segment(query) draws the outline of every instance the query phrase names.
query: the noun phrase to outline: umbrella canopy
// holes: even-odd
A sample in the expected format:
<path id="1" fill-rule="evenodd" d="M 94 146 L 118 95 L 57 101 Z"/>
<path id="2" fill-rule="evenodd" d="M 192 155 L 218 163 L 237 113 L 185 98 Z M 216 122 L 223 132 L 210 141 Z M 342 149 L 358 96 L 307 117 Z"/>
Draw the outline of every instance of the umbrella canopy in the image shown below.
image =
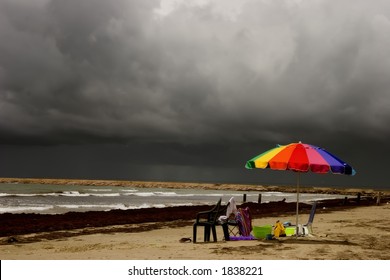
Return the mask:
<path id="1" fill-rule="evenodd" d="M 259 168 L 264 169 L 269 168 L 275 170 L 291 170 L 297 172 L 297 196 L 296 219 L 296 226 L 298 226 L 299 190 L 299 173 L 312 171 L 311 172 L 323 174 L 328 173 L 348 175 L 355 175 L 356 172 L 350 165 L 323 149 L 312 145 L 299 142 L 300 143 L 293 143 L 286 145 L 279 145 L 272 149 L 266 151 L 248 161 L 245 166 L 248 169 Z M 296 232 L 298 233 L 298 228 Z"/>
<path id="2" fill-rule="evenodd" d="M 261 154 L 248 161 L 246 164 L 246 168 L 250 169 L 255 168 L 263 168 L 261 169 L 270 168 L 276 170 L 291 170 L 299 172 L 330 173 L 337 174 L 354 175 L 356 172 L 350 165 L 323 149 L 312 145 L 307 144 L 301 143 L 293 143 L 286 145 L 280 145 Z"/>

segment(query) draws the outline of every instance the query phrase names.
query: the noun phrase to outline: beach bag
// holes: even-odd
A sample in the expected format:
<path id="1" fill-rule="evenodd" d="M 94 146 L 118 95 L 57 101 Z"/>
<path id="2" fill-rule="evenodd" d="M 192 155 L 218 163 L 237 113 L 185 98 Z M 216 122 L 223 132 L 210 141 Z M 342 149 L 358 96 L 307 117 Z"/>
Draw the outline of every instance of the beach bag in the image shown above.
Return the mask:
<path id="1" fill-rule="evenodd" d="M 284 225 L 279 221 L 278 220 L 274 226 L 274 236 L 277 237 L 281 237 L 286 236 L 285 229 Z"/>

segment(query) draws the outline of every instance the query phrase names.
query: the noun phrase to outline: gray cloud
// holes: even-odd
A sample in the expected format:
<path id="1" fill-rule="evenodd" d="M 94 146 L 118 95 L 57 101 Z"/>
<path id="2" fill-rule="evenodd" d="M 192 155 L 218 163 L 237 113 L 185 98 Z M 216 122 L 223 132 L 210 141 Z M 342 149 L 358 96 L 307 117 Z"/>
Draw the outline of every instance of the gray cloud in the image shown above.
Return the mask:
<path id="1" fill-rule="evenodd" d="M 49 0 L 23 1 L 0 0 L 0 137 L 0 143 L 11 145 L 71 145 L 92 143 L 134 145 L 147 152 L 149 142 L 156 155 L 162 150 L 171 151 L 175 147 L 171 164 L 193 161 L 201 165 L 200 149 L 205 155 L 222 156 L 231 167 L 245 158 L 256 149 L 300 140 L 342 151 L 348 148 L 347 156 L 359 163 L 356 153 L 363 147 L 371 144 L 382 145 L 389 139 L 390 101 L 388 90 L 390 86 L 390 59 L 387 53 L 390 47 L 390 5 L 385 1 L 295 1 L 242 1 L 240 5 L 233 1 L 214 1 L 201 5 L 191 5 L 186 1 L 177 3 L 172 10 L 159 15 L 160 1 Z M 128 161 L 136 161 L 129 156 Z"/>

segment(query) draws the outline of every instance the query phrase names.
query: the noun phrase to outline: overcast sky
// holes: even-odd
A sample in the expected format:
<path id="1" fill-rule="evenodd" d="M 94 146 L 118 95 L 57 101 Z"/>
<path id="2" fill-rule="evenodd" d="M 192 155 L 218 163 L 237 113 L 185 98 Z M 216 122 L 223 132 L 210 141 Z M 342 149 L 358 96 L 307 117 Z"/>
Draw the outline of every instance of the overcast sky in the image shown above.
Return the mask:
<path id="1" fill-rule="evenodd" d="M 174 1 L 112 0 L 0 0 L 0 177 L 34 177 L 229 182 L 265 184 L 295 184 L 295 173 L 266 170 L 245 170 L 246 161 L 275 145 L 301 141 L 325 148 L 353 166 L 358 174 L 353 177 L 345 176 L 308 174 L 302 177 L 302 184 L 381 187 L 389 187 L 388 173 L 390 150 L 390 2 L 385 0 L 306 0 L 232 0 Z"/>

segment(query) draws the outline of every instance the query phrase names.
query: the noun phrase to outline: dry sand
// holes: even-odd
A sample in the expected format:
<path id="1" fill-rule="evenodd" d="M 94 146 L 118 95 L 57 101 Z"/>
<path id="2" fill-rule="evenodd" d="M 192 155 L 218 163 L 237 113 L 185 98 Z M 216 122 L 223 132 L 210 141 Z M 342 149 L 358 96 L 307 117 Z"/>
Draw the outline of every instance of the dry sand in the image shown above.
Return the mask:
<path id="1" fill-rule="evenodd" d="M 0 260 L 28 260 L 32 259 L 43 260 L 66 259 L 77 260 L 91 259 L 96 260 L 102 259 L 123 260 L 169 260 L 176 259 L 180 260 L 225 259 L 231 260 L 248 259 L 271 260 L 370 260 L 390 260 L 390 204 L 386 203 L 379 206 L 365 206 L 331 212 L 316 213 L 313 226 L 314 235 L 310 237 L 287 237 L 274 240 L 231 241 L 227 242 L 222 240 L 222 228 L 218 228 L 218 242 L 202 243 L 178 242 L 182 238 L 192 238 L 192 226 L 171 227 L 169 222 L 163 227 L 154 230 L 151 223 L 148 231 L 127 233 L 100 233 L 75 236 L 29 243 L 5 243 L 5 237 L 1 238 L 3 242 L 0 248 Z M 265 217 L 252 220 L 254 225 L 274 224 L 276 217 Z M 295 221 L 294 215 L 277 218 L 284 221 Z M 305 222 L 308 218 L 308 214 L 301 214 L 299 220 Z M 132 225 L 123 225 L 118 227 L 129 227 Z M 200 229 L 199 236 L 203 234 Z"/>

